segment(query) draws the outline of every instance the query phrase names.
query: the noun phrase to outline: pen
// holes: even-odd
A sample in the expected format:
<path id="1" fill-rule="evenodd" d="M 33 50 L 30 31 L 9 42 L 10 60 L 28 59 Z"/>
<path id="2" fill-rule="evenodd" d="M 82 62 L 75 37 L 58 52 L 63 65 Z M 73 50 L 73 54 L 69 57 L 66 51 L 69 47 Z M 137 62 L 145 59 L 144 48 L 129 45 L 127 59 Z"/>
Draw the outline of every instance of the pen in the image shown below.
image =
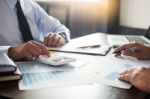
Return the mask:
<path id="1" fill-rule="evenodd" d="M 96 45 L 91 45 L 78 47 L 77 48 L 85 49 L 86 48 L 97 48 L 101 46 L 100 44 Z"/>
<path id="2" fill-rule="evenodd" d="M 128 48 L 127 51 L 131 51 L 129 52 L 134 53 L 139 52 L 140 48 L 134 47 L 132 48 Z M 114 56 L 121 56 L 119 55 L 123 52 L 119 51 L 115 51 L 117 52 L 113 52 L 113 54 L 117 54 Z"/>
<path id="3" fill-rule="evenodd" d="M 134 47 L 132 48 L 126 49 L 129 51 L 133 53 L 138 52 L 139 52 L 140 48 Z"/>

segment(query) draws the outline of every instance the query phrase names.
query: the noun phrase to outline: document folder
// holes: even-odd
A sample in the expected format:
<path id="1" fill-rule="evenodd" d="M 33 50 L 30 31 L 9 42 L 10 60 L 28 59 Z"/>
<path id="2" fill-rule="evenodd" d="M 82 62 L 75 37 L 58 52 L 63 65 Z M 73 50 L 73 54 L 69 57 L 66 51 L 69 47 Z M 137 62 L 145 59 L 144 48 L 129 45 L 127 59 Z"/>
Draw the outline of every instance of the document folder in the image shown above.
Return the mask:
<path id="1" fill-rule="evenodd" d="M 66 52 L 71 53 L 89 54 L 90 55 L 100 55 L 104 56 L 108 53 L 111 48 L 110 46 L 105 43 L 104 42 L 106 41 L 105 36 L 105 34 L 97 33 L 93 33 L 95 34 L 92 34 L 85 36 L 73 39 L 68 43 L 67 44 L 63 46 L 58 48 L 54 47 L 49 47 L 49 50 L 54 51 Z"/>
<path id="2" fill-rule="evenodd" d="M 100 55 L 105 56 L 109 51 L 111 47 L 107 46 L 102 46 L 98 48 L 92 48 L 84 49 L 80 49 L 76 47 L 71 47 L 69 48 L 65 46 L 65 47 L 58 48 L 54 48 L 50 47 L 49 50 L 52 51 L 57 51 L 61 52 L 74 53 L 84 54 L 93 55 Z"/>

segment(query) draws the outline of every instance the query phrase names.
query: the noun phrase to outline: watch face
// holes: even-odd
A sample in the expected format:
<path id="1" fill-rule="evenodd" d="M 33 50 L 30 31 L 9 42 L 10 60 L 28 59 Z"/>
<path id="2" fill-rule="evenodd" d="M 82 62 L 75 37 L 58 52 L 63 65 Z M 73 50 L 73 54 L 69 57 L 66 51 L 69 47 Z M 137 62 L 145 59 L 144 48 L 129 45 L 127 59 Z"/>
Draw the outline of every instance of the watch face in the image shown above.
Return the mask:
<path id="1" fill-rule="evenodd" d="M 67 38 L 66 33 L 63 32 L 58 34 L 60 35 L 64 38 L 66 42 L 68 42 Z"/>

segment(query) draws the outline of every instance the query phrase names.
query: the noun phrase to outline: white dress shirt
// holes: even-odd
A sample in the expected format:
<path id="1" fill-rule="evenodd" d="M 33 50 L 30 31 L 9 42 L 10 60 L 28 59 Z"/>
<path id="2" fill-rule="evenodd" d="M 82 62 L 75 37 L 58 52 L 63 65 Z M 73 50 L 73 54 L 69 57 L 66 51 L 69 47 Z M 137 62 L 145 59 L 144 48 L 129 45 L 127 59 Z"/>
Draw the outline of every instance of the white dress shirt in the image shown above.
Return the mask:
<path id="1" fill-rule="evenodd" d="M 69 30 L 56 19 L 53 17 L 48 15 L 38 4 L 31 0 L 20 0 L 20 2 L 21 6 L 29 24 L 32 34 L 34 40 L 39 41 L 43 41 L 45 34 L 51 32 L 58 33 L 62 33 L 62 32 L 66 33 L 67 39 L 68 41 L 70 38 L 70 34 Z M 15 6 L 17 2 L 17 0 L 0 0 L 0 51 L 2 51 L 7 52 L 7 51 L 9 47 L 14 45 L 23 43 L 22 34 L 20 33 L 18 21 L 16 12 L 16 8 Z"/>

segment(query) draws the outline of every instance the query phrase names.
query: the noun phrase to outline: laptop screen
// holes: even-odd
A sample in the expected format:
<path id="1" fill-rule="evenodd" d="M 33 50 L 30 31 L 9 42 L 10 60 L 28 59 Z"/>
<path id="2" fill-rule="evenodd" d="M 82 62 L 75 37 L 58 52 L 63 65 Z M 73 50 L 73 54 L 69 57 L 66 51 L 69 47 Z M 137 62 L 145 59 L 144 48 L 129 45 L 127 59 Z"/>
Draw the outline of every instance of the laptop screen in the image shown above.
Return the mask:
<path id="1" fill-rule="evenodd" d="M 146 37 L 150 39 L 150 25 L 149 27 L 146 34 L 145 35 Z"/>

